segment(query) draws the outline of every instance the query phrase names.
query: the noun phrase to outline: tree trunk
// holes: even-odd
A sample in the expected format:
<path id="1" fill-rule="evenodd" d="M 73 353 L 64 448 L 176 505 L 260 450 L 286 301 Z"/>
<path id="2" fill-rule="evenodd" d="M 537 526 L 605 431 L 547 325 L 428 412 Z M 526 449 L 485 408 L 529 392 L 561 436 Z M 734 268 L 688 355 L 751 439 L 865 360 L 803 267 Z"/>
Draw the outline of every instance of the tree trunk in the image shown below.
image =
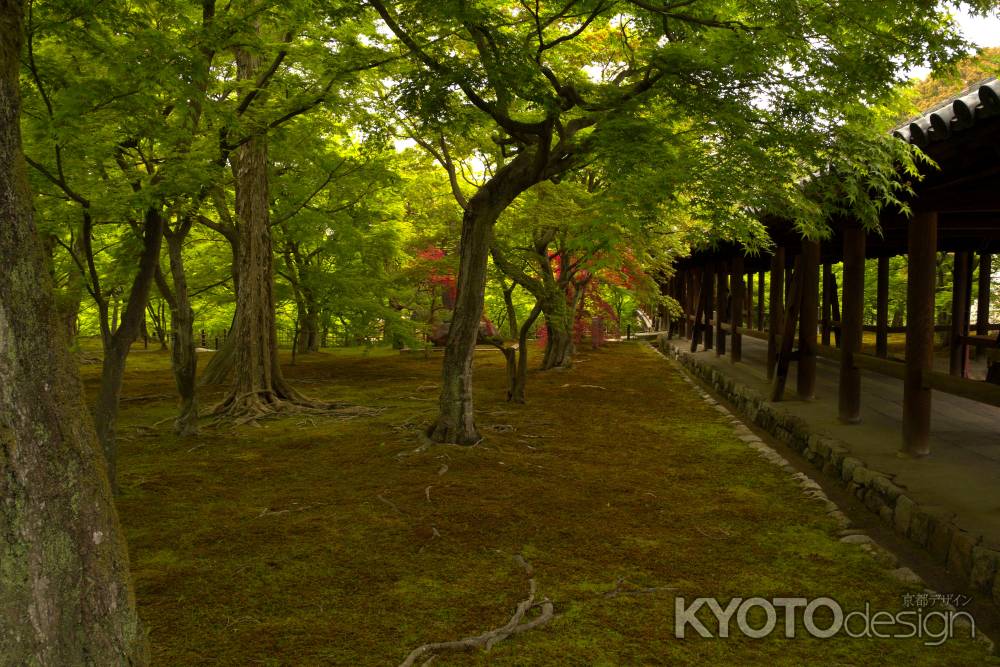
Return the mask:
<path id="1" fill-rule="evenodd" d="M 161 284 L 161 291 L 170 304 L 171 309 L 172 331 L 174 341 L 171 351 L 172 369 L 180 400 L 180 405 L 178 415 L 174 422 L 175 432 L 184 438 L 198 433 L 198 411 L 196 389 L 197 357 L 194 333 L 194 314 L 190 302 L 182 251 L 183 244 L 190 226 L 190 221 L 184 221 L 178 230 L 167 235 L 168 252 L 173 286 L 172 291 L 165 281 Z M 158 275 L 158 280 L 162 280 L 162 275 Z"/>
<path id="2" fill-rule="evenodd" d="M 269 212 L 268 173 L 268 156 L 266 135 L 252 137 L 234 153 L 236 180 L 236 209 L 239 226 L 238 284 L 237 293 L 236 320 L 231 336 L 235 346 L 233 387 L 229 395 L 216 409 L 217 413 L 225 412 L 239 418 L 251 418 L 273 411 L 284 401 L 304 402 L 303 398 L 286 383 L 279 365 L 274 302 L 273 260 Z M 258 57 L 240 48 L 237 53 L 238 79 L 254 81 L 258 68 Z"/>
<path id="3" fill-rule="evenodd" d="M 502 291 L 508 322 L 508 327 L 512 340 L 518 337 L 519 328 L 517 320 L 517 312 L 512 299 L 512 295 L 518 283 L 513 282 L 508 286 L 505 281 L 501 281 Z"/>
<path id="4" fill-rule="evenodd" d="M 128 300 L 118 327 L 111 333 L 106 328 L 103 332 L 104 354 L 100 387 L 95 413 L 96 429 L 107 459 L 109 477 L 113 489 L 117 489 L 117 478 L 116 473 L 117 453 L 116 429 L 121 390 L 126 361 L 132 344 L 139 336 L 151 285 L 158 265 L 164 222 L 160 211 L 154 207 L 146 210 L 143 228 L 143 249 L 139 258 L 139 265 L 132 284 Z"/>
<path id="5" fill-rule="evenodd" d="M 470 445 L 481 440 L 474 422 L 472 387 L 473 358 L 484 304 L 488 260 L 493 226 L 501 213 L 518 195 L 533 184 L 542 175 L 535 172 L 534 158 L 530 152 L 524 152 L 497 172 L 469 201 L 463 216 L 456 300 L 444 355 L 439 414 L 427 433 L 434 442 Z"/>
<path id="6" fill-rule="evenodd" d="M 229 334 L 225 339 L 220 349 L 216 351 L 206 365 L 199 382 L 200 385 L 215 385 L 227 383 L 233 370 L 238 342 L 234 334 L 237 317 L 234 315 Z"/>
<path id="7" fill-rule="evenodd" d="M 517 365 L 509 395 L 508 400 L 515 403 L 525 403 L 525 393 L 528 351 L 527 336 L 534 323 L 541 312 L 540 305 L 536 304 L 520 328 L 518 338 L 518 354 Z"/>
<path id="8" fill-rule="evenodd" d="M 564 293 L 560 290 L 545 302 L 543 309 L 547 328 L 547 337 L 542 366 L 542 370 L 550 370 L 556 368 L 568 368 L 572 365 L 573 341 L 573 311 L 568 303 Z"/>
<path id="9" fill-rule="evenodd" d="M 69 351 L 64 322 L 60 319 L 33 217 L 20 140 L 19 60 L 23 30 L 23 4 L 17 0 L 0 0 L 0 218 L 0 258 L 5 270 L 0 285 L 0 435 L 0 653 L 5 664 L 70 665 L 147 665 L 145 636 L 136 613 L 125 545 L 114 506 L 105 464 L 82 397 L 82 389 Z"/>
<path id="10" fill-rule="evenodd" d="M 298 354 L 306 354 L 319 351 L 319 341 L 320 337 L 318 308 L 308 290 L 302 290 L 300 303 L 298 305 L 298 325 L 297 350 Z"/>

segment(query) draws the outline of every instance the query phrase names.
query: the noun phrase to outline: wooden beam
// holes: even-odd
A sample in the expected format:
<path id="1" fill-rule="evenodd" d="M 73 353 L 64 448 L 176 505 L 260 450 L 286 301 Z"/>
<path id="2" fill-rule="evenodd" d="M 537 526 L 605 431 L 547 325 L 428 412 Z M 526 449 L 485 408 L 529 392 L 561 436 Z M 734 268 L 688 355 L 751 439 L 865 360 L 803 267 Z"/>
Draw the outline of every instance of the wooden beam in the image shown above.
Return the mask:
<path id="1" fill-rule="evenodd" d="M 889 269 L 889 257 L 883 256 L 877 259 L 877 283 L 876 306 L 876 355 L 883 358 L 887 357 L 888 315 Z"/>
<path id="2" fill-rule="evenodd" d="M 923 381 L 923 376 L 931 371 L 933 366 L 937 233 L 937 213 L 923 211 L 915 214 L 908 227 L 908 259 L 906 357 L 905 377 L 903 385 L 902 452 L 907 455 L 916 457 L 930 454 L 930 439 L 931 389 Z"/>
<path id="3" fill-rule="evenodd" d="M 740 332 L 743 322 L 744 299 L 747 293 L 744 283 L 744 261 L 742 256 L 738 255 L 731 260 L 732 292 L 731 322 L 732 330 L 732 339 L 730 345 L 730 362 L 735 363 L 741 362 L 742 355 L 742 338 Z"/>
<path id="4" fill-rule="evenodd" d="M 855 358 L 861 352 L 864 301 L 865 253 L 865 232 L 859 225 L 845 228 L 843 236 L 843 306 L 841 320 L 841 358 L 838 393 L 838 410 L 840 421 L 847 423 L 858 423 L 861 419 L 861 374 Z"/>
<path id="5" fill-rule="evenodd" d="M 802 272 L 800 266 L 801 256 L 796 256 L 795 265 L 790 277 L 787 302 L 788 306 L 782 318 L 782 333 L 780 347 L 777 356 L 771 400 L 777 402 L 782 400 L 792 354 L 792 347 L 799 315 Z"/>
<path id="6" fill-rule="evenodd" d="M 715 331 L 716 337 L 716 356 L 725 356 L 726 352 L 726 330 L 722 327 L 723 322 L 728 321 L 730 308 L 729 299 L 729 278 L 727 262 L 721 261 L 717 264 L 716 271 L 717 282 L 716 327 Z"/>
<path id="7" fill-rule="evenodd" d="M 799 397 L 808 401 L 815 397 L 816 374 L 816 357 L 818 314 L 820 246 L 819 241 L 803 240 L 801 256 L 801 295 L 799 339 L 799 360 L 797 366 L 797 381 L 796 390 Z"/>
<path id="8" fill-rule="evenodd" d="M 954 253 L 953 262 L 953 274 L 951 316 L 949 343 L 949 374 L 954 376 L 967 377 L 967 363 L 968 346 L 961 338 L 968 335 L 969 315 L 969 290 L 971 286 L 971 253 L 964 251 Z"/>
<path id="9" fill-rule="evenodd" d="M 784 271 L 785 261 L 785 249 L 779 246 L 775 248 L 771 261 L 769 317 L 767 360 L 766 376 L 769 381 L 773 379 L 778 352 L 777 337 L 783 327 L 782 317 L 784 310 L 784 305 L 783 289 L 785 285 Z"/>

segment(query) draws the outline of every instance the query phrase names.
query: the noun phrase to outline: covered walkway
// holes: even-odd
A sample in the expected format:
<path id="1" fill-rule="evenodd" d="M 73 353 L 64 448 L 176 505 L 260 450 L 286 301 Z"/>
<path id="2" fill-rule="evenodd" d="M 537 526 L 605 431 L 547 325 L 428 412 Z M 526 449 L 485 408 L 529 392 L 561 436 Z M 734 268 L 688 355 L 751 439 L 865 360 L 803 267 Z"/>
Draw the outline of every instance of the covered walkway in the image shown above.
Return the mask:
<path id="1" fill-rule="evenodd" d="M 984 535 L 986 541 L 1000 540 L 1000 408 L 944 393 L 936 395 L 931 407 L 931 455 L 923 460 L 899 456 L 899 433 L 901 428 L 903 384 L 901 380 L 871 371 L 861 370 L 862 402 L 860 424 L 846 424 L 838 419 L 838 384 L 839 364 L 834 360 L 818 358 L 815 397 L 809 401 L 790 395 L 775 406 L 807 422 L 813 431 L 844 443 L 854 456 L 864 461 L 873 469 L 889 476 L 915 500 L 923 504 L 940 507 L 943 514 L 954 513 L 954 522 L 963 529 Z M 713 350 L 687 351 L 684 339 L 671 341 L 685 354 L 690 354 L 700 363 L 709 365 L 765 399 L 770 395 L 772 384 L 766 377 L 767 345 L 765 341 L 744 337 L 741 363 L 733 364 L 728 356 L 719 356 Z"/>

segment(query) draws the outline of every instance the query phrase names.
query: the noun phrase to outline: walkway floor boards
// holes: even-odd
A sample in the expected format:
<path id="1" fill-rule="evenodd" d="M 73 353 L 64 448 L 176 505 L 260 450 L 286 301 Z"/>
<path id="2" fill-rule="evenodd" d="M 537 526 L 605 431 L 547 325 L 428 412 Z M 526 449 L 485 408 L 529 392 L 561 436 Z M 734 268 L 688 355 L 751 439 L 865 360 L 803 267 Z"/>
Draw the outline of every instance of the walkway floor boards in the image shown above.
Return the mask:
<path id="1" fill-rule="evenodd" d="M 837 387 L 839 368 L 835 361 L 819 358 L 817 366 L 816 399 L 807 402 L 795 398 L 794 380 L 790 381 L 781 406 L 790 413 L 809 422 L 815 431 L 840 440 L 850 448 L 853 455 L 875 470 L 894 476 L 895 483 L 907 490 L 917 503 L 939 506 L 957 514 L 956 522 L 961 528 L 980 533 L 1000 546 L 1000 408 L 934 391 L 932 402 L 932 454 L 924 459 L 907 459 L 896 455 L 901 446 L 902 381 L 868 371 L 862 371 L 862 423 L 847 426 L 837 420 Z M 726 357 L 717 357 L 713 350 L 694 353 L 697 359 L 718 369 L 764 396 L 768 396 L 770 385 L 765 376 L 766 342 L 743 336 L 743 363 L 734 364 Z"/>

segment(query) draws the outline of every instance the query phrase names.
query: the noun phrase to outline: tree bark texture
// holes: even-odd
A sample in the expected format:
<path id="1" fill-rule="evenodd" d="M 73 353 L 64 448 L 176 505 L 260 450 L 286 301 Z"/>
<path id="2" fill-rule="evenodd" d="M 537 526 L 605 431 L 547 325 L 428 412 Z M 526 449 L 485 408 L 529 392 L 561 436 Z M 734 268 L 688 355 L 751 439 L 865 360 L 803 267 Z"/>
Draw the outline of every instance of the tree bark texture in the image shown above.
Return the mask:
<path id="1" fill-rule="evenodd" d="M 0 285 L 0 555 L 0 656 L 4 664 L 69 665 L 142 665 L 148 662 L 145 638 L 135 608 L 124 541 L 115 510 L 104 458 L 82 397 L 82 389 L 69 351 L 64 320 L 60 318 L 32 212 L 20 141 L 19 57 L 23 38 L 23 5 L 18 0 L 0 0 L 0 258 L 5 270 Z"/>
<path id="2" fill-rule="evenodd" d="M 536 172 L 531 152 L 525 152 L 499 170 L 493 178 L 481 187 L 469 201 L 463 215 L 456 301 L 444 355 L 438 417 L 428 430 L 429 437 L 436 442 L 470 445 L 481 439 L 474 422 L 472 387 L 473 358 L 484 302 L 488 262 L 493 226 L 501 213 L 522 192 L 539 180 L 544 175 Z"/>
<path id="3" fill-rule="evenodd" d="M 279 365 L 274 303 L 273 259 L 269 212 L 267 135 L 257 135 L 245 142 L 234 154 L 236 179 L 236 210 L 239 223 L 238 283 L 237 294 L 236 319 L 231 336 L 234 340 L 234 378 L 231 392 L 216 409 L 217 413 L 225 412 L 240 418 L 257 416 L 274 410 L 283 401 L 302 401 L 302 397 L 286 383 Z M 239 80 L 254 80 L 258 69 L 258 56 L 239 48 L 236 59 Z"/>

